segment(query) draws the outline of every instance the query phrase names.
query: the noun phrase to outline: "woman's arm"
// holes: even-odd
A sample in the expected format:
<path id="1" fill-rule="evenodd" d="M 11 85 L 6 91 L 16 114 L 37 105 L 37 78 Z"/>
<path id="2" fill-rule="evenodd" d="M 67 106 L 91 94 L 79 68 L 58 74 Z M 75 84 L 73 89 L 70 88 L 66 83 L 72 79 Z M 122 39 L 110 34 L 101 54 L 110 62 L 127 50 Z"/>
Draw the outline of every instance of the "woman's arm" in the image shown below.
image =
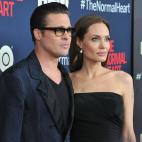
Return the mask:
<path id="1" fill-rule="evenodd" d="M 123 132 L 122 134 L 123 138 L 123 142 L 136 142 L 136 138 L 134 133 L 133 124 L 133 112 L 134 100 L 134 96 L 133 81 L 131 76 L 126 73 L 124 77 L 123 75 L 124 78 L 121 80 L 123 80 L 122 82 L 123 92 L 124 108 L 124 119 Z"/>

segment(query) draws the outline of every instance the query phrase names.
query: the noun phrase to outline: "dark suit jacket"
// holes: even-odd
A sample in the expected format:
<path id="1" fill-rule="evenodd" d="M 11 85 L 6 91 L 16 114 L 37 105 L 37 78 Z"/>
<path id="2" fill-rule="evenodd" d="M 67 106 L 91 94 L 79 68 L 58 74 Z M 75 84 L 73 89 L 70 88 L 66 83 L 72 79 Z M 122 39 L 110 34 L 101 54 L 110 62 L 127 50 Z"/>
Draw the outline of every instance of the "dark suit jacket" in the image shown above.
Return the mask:
<path id="1" fill-rule="evenodd" d="M 1 76 L 2 72 L 0 69 L 0 74 Z"/>
<path id="2" fill-rule="evenodd" d="M 65 140 L 63 140 L 59 127 L 60 122 L 62 118 L 60 111 L 60 106 L 56 100 L 54 91 L 50 85 L 50 82 L 48 85 L 43 82 L 41 73 L 42 73 L 41 67 L 37 58 L 33 51 L 30 56 L 19 63 L 15 65 L 3 73 L 3 74 L 0 78 L 0 142 L 64 142 L 69 142 L 70 129 L 72 124 L 74 111 L 73 104 L 73 91 L 70 80 L 68 74 L 63 71 L 62 67 L 60 67 L 61 72 L 62 72 L 66 82 L 69 90 L 70 100 L 71 107 L 70 114 L 68 129 Z"/>

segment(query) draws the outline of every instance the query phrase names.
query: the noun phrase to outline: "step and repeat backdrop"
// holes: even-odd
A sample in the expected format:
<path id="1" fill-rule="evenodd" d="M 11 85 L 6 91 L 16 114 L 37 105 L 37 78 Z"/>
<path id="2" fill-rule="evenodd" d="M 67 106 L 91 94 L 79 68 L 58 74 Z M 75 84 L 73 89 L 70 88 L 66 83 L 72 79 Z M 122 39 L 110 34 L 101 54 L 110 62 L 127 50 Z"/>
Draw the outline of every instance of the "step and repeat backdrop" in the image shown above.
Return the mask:
<path id="1" fill-rule="evenodd" d="M 136 32 L 135 34 L 139 40 L 137 41 L 135 38 L 134 46 L 136 51 L 134 51 L 135 57 L 133 65 L 132 64 L 133 60 L 132 51 L 133 46 L 132 37 L 132 27 L 133 5 L 132 0 L 112 0 L 108 1 L 104 0 L 0 0 L 0 72 L 4 71 L 11 66 L 27 56 L 33 49 L 34 47 L 30 33 L 30 17 L 33 9 L 39 5 L 46 3 L 55 1 L 60 2 L 64 4 L 69 8 L 72 25 L 76 22 L 79 17 L 88 14 L 96 14 L 102 16 L 109 22 L 111 30 L 111 48 L 108 59 L 107 64 L 108 68 L 116 70 L 123 70 L 131 74 L 133 73 L 132 67 L 134 66 L 135 69 L 138 68 L 138 70 L 134 70 L 134 77 L 136 81 L 136 84 L 140 84 L 142 76 L 142 66 L 139 62 L 142 57 L 142 39 L 140 39 L 140 31 L 139 27 L 140 21 L 142 24 L 142 18 L 136 17 L 138 23 L 133 25 L 135 25 Z M 142 113 L 138 112 L 136 115 L 135 121 L 139 123 L 135 123 L 138 140 L 139 142 L 140 132 L 141 134 L 142 127 L 140 128 L 142 117 Z M 67 68 L 69 64 L 69 56 L 61 57 L 60 56 L 59 61 Z M 140 97 L 140 90 L 137 96 L 139 103 L 136 107 L 137 108 L 141 101 L 138 97 Z M 138 16 L 139 15 L 139 11 L 137 11 Z M 138 6 L 142 5 L 142 4 L 138 4 Z M 141 114 L 141 118 L 139 119 L 139 118 Z"/>
<path id="2" fill-rule="evenodd" d="M 54 1 L 64 3 L 69 8 L 71 15 L 70 14 L 72 26 L 80 16 L 87 14 L 96 14 L 101 15 L 110 23 L 111 31 L 111 48 L 107 64 L 109 68 L 117 70 L 121 69 L 131 73 L 131 64 L 132 60 L 131 55 L 131 27 L 132 5 L 131 0 L 115 0 L 111 1 L 101 0 L 0 0 L 0 69 L 2 72 L 12 65 L 28 55 L 33 48 L 33 44 L 31 38 L 29 24 L 29 20 L 32 12 L 35 7 L 42 4 Z M 69 57 L 61 57 L 59 60 L 63 65 L 68 66 L 69 62 Z"/>
<path id="3" fill-rule="evenodd" d="M 142 16 L 141 12 L 142 0 L 137 0 L 135 1 L 134 2 L 134 24 L 133 28 L 134 26 L 133 47 L 133 53 L 134 57 L 133 68 L 133 74 L 135 89 L 135 108 L 134 113 L 135 119 L 134 123 L 135 121 L 136 134 L 138 138 L 138 141 L 140 138 L 140 142 L 142 142 L 142 108 L 141 110 L 142 106 L 142 27 Z"/>

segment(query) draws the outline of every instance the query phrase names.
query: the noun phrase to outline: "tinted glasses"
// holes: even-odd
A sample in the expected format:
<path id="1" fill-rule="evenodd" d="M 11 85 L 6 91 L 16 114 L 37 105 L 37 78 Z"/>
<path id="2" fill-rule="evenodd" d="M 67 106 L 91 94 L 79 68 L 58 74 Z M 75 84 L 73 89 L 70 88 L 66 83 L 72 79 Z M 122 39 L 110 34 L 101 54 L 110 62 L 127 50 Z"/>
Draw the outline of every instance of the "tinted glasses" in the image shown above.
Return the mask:
<path id="1" fill-rule="evenodd" d="M 72 36 L 74 29 L 75 28 L 69 27 L 70 28 L 56 27 L 41 27 L 38 29 L 43 30 L 49 30 L 54 31 L 55 35 L 59 37 L 64 35 L 65 33 L 66 30 L 68 34 L 70 36 Z"/>

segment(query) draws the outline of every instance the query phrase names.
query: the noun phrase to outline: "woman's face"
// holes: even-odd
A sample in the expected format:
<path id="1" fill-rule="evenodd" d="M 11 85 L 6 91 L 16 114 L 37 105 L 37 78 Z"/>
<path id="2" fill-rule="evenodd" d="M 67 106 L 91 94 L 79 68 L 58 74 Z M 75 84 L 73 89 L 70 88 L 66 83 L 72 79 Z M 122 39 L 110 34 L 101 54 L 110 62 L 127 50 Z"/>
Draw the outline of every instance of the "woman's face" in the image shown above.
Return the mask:
<path id="1" fill-rule="evenodd" d="M 102 62 L 106 61 L 107 56 L 110 46 L 110 35 L 109 31 L 107 27 L 104 23 L 98 23 L 91 25 L 88 29 L 87 33 L 84 36 L 83 40 L 79 40 L 78 38 L 77 42 L 78 46 L 83 49 L 83 55 L 84 59 L 88 59 L 93 61 L 94 62 Z"/>

